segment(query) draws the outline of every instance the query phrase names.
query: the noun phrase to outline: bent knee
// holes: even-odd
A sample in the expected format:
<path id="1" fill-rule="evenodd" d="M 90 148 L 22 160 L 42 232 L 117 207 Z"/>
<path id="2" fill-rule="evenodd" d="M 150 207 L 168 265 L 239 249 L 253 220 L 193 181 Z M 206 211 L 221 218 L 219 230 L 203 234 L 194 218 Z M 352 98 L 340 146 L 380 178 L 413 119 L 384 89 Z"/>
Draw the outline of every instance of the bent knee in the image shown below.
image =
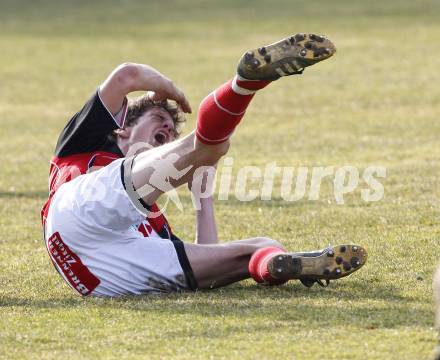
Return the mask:
<path id="1" fill-rule="evenodd" d="M 279 241 L 266 237 L 259 237 L 255 238 L 256 245 L 257 244 L 262 247 L 277 247 L 283 249 L 284 249 L 284 247 Z"/>

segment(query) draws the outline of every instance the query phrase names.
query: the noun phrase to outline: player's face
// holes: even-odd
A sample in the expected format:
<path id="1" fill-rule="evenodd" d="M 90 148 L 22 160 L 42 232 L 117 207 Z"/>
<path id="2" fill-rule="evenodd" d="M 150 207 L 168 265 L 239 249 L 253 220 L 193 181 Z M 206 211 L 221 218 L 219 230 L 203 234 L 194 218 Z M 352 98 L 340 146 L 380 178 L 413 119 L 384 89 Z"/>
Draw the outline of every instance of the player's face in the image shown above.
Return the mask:
<path id="1" fill-rule="evenodd" d="M 140 117 L 137 122 L 131 129 L 129 141 L 130 145 L 138 143 L 147 143 L 152 146 L 155 147 L 171 142 L 175 139 L 175 128 L 173 120 L 170 114 L 165 110 L 159 107 L 154 107 L 149 110 Z"/>

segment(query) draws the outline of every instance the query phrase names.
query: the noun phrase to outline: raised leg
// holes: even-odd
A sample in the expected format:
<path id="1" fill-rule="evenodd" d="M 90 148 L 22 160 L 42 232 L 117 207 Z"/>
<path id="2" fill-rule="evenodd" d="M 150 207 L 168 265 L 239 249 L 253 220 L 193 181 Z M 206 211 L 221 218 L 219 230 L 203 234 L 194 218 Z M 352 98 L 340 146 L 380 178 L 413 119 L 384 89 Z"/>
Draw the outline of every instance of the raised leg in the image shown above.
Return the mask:
<path id="1" fill-rule="evenodd" d="M 231 80 L 221 86 L 206 97 L 200 105 L 197 122 L 196 137 L 192 134 L 179 141 L 140 154 L 135 160 L 130 172 L 132 184 L 145 203 L 149 205 L 155 202 L 161 194 L 189 181 L 200 166 L 212 166 L 227 152 L 229 145 L 229 138 L 241 120 L 255 93 L 280 77 L 302 73 L 305 68 L 328 58 L 334 54 L 336 50 L 333 44 L 326 38 L 312 34 L 297 34 L 273 44 L 249 51 L 242 56 L 237 69 L 237 75 Z M 162 179 L 162 184 L 155 184 L 157 179 Z"/>

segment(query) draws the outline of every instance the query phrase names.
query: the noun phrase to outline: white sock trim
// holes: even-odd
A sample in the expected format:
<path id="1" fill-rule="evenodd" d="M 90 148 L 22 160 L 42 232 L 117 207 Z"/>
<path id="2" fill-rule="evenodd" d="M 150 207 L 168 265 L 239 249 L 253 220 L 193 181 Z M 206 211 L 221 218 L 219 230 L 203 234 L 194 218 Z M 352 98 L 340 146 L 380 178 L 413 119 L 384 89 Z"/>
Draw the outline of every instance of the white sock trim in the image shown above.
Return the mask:
<path id="1" fill-rule="evenodd" d="M 250 95 L 255 94 L 257 90 L 251 90 L 243 88 L 237 85 L 237 80 L 242 81 L 249 81 L 247 80 L 242 78 L 237 75 L 233 78 L 231 87 L 234 92 L 240 95 Z"/>
<path id="2" fill-rule="evenodd" d="M 246 110 L 242 111 L 244 112 L 236 113 L 232 112 L 225 108 L 220 105 L 217 99 L 215 91 L 211 94 L 213 94 L 214 101 L 218 108 L 231 115 L 235 116 L 239 116 L 244 114 Z"/>
<path id="3" fill-rule="evenodd" d="M 234 131 L 233 131 L 230 133 L 225 137 L 221 139 L 217 139 L 215 140 L 209 139 L 200 134 L 200 133 L 197 129 L 196 132 L 197 136 L 201 138 L 203 140 L 207 142 L 216 145 L 214 144 L 219 144 L 229 139 L 232 135 Z"/>
<path id="4" fill-rule="evenodd" d="M 238 74 L 236 74 L 235 78 L 236 76 L 237 80 L 242 81 L 252 81 L 256 82 L 257 81 L 261 81 L 259 80 L 254 80 L 248 79 L 243 77 Z"/>
<path id="5" fill-rule="evenodd" d="M 260 260 L 258 270 L 258 274 L 260 277 L 260 278 L 264 280 L 263 278 L 263 274 L 267 269 L 267 261 L 271 258 L 275 256 L 277 256 L 272 253 L 274 252 L 272 252 L 268 254 Z M 263 265 L 266 265 L 265 269 L 264 267 L 263 269 Z M 274 277 L 270 274 L 272 278 Z M 279 255 L 278 253 L 277 255 Z"/>

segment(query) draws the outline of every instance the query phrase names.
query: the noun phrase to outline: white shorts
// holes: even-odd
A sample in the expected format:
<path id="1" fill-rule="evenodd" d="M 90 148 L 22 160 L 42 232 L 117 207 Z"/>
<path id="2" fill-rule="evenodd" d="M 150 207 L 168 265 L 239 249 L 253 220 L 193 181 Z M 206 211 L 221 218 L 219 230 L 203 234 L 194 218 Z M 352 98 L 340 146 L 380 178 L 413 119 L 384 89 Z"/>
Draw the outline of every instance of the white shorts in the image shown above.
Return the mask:
<path id="1" fill-rule="evenodd" d="M 156 234 L 146 237 L 137 230 L 137 225 L 145 221 L 145 215 L 139 212 L 125 191 L 121 169 L 124 159 L 119 159 L 102 169 L 86 175 L 82 175 L 60 187 L 52 199 L 45 226 L 45 239 L 48 252 L 54 265 L 69 285 L 83 295 L 102 296 L 115 296 L 188 290 L 193 282 L 192 273 L 182 242 L 177 239 L 173 241 L 161 238 Z"/>

